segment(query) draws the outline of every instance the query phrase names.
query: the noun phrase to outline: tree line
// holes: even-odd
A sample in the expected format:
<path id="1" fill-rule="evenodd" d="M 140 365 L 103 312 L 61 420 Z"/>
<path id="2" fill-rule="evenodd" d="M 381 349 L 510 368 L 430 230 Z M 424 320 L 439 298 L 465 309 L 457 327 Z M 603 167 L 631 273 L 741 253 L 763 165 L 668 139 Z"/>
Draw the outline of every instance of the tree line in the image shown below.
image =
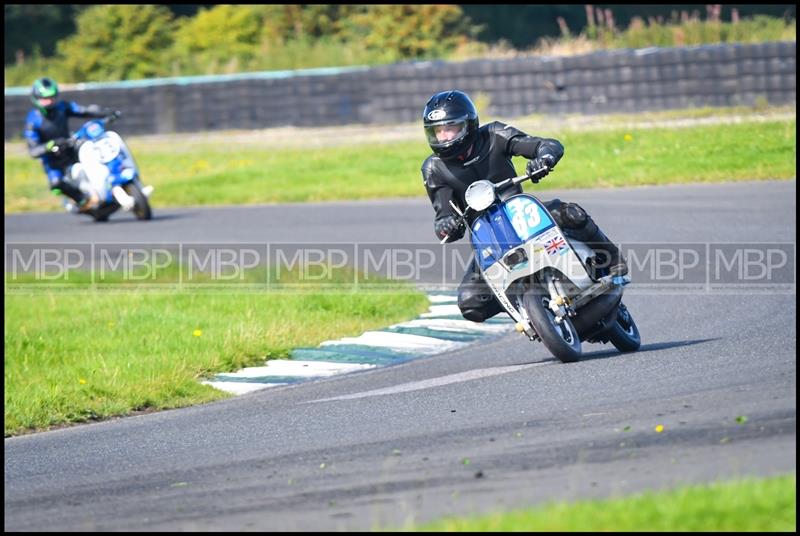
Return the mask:
<path id="1" fill-rule="evenodd" d="M 454 59 L 488 54 L 493 50 L 520 50 L 554 37 L 566 38 L 605 27 L 603 38 L 610 44 L 608 19 L 613 18 L 612 33 L 630 24 L 640 28 L 642 19 L 655 23 L 679 19 L 682 12 L 696 18 L 704 16 L 708 6 L 564 5 L 221 5 L 5 5 L 5 86 L 25 85 L 44 72 L 64 82 L 125 80 L 167 76 L 199 75 L 346 65 L 372 65 L 411 60 Z M 765 14 L 794 20 L 794 5 L 717 5 L 719 10 L 709 12 L 719 19 Z"/>

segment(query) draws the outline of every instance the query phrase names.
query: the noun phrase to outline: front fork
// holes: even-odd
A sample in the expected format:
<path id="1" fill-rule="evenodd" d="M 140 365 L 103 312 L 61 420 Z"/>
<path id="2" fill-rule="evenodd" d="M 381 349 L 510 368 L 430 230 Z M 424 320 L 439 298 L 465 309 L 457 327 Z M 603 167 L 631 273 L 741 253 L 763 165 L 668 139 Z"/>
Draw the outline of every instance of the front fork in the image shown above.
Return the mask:
<path id="1" fill-rule="evenodd" d="M 542 275 L 550 296 L 549 307 L 554 314 L 556 323 L 560 325 L 565 317 L 573 317 L 577 314 L 571 305 L 571 301 L 564 290 L 560 279 L 554 278 L 551 272 L 547 271 Z"/>
<path id="2" fill-rule="evenodd" d="M 501 304 L 514 321 L 516 330 L 527 335 L 531 341 L 539 338 L 532 324 L 522 301 L 522 297 L 526 289 L 524 287 L 519 288 L 519 292 L 508 293 L 504 288 L 495 288 L 490 279 L 482 272 L 483 277 Z M 549 305 L 554 314 L 556 323 L 560 324 L 565 317 L 574 317 L 576 313 L 567 294 L 564 290 L 560 280 L 552 276 L 551 272 L 547 271 L 541 276 L 550 296 Z"/>
<path id="3" fill-rule="evenodd" d="M 573 317 L 577 314 L 571 305 L 571 301 L 564 290 L 560 280 L 547 271 L 543 274 L 542 279 L 550 297 L 549 306 L 554 315 L 554 319 L 557 324 L 561 324 L 566 317 Z M 532 325 L 520 298 L 518 301 L 519 306 L 518 309 L 525 322 L 532 327 Z M 532 340 L 539 337 L 534 334 L 534 337 L 526 330 L 521 330 L 518 326 L 518 331 L 525 331 Z"/>
<path id="4" fill-rule="evenodd" d="M 117 185 L 112 188 L 112 194 L 116 200 L 125 211 L 129 211 L 135 207 L 135 199 L 126 192 L 122 186 Z M 140 190 L 147 199 L 152 193 L 154 187 L 150 185 L 142 187 Z"/>
<path id="5" fill-rule="evenodd" d="M 130 211 L 134 207 L 135 203 L 135 199 L 126 192 L 121 186 L 117 185 L 112 187 L 112 194 L 117 202 L 123 209 L 125 211 Z"/>

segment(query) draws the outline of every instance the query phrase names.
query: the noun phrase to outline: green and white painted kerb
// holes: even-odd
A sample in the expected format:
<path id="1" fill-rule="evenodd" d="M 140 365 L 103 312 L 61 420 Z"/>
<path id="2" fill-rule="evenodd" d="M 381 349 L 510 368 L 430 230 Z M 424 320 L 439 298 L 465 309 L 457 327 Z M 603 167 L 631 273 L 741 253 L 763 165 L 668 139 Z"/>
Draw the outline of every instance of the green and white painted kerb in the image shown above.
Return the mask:
<path id="1" fill-rule="evenodd" d="M 456 296 L 444 294 L 431 294 L 429 310 L 416 319 L 393 325 L 378 331 L 368 331 L 357 337 L 350 337 L 324 342 L 316 348 L 298 348 L 292 351 L 290 359 L 268 360 L 263 367 L 249 367 L 234 373 L 219 374 L 204 383 L 225 391 L 238 395 L 274 386 L 284 385 L 341 374 L 371 369 L 383 365 L 394 364 L 459 348 L 483 338 L 513 331 L 513 322 L 505 315 L 499 315 L 483 323 L 477 323 L 464 319 L 456 303 Z"/>

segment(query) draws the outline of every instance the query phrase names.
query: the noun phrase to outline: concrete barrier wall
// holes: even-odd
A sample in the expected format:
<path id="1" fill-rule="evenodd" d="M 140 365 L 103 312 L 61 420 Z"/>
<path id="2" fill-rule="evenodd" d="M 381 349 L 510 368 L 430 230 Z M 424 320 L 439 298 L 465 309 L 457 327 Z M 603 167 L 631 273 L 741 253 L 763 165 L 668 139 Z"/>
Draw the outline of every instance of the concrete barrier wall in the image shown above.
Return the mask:
<path id="1" fill-rule="evenodd" d="M 480 92 L 489 96 L 489 115 L 511 117 L 535 113 L 576 113 L 591 114 L 650 111 L 708 106 L 719 107 L 756 104 L 761 101 L 776 105 L 796 103 L 796 41 L 756 44 L 710 45 L 680 48 L 660 48 L 612 50 L 571 57 L 533 57 L 455 62 L 415 62 L 368 68 L 345 68 L 213 77 L 193 77 L 89 85 L 61 90 L 63 97 L 84 104 L 95 103 L 124 111 L 124 120 L 116 123 L 114 128 L 127 135 L 296 126 L 362 124 L 384 124 L 419 120 L 426 100 L 436 92 L 454 88 L 468 92 L 474 99 Z M 21 136 L 25 117 L 31 107 L 27 88 L 8 88 L 5 95 L 5 140 Z"/>

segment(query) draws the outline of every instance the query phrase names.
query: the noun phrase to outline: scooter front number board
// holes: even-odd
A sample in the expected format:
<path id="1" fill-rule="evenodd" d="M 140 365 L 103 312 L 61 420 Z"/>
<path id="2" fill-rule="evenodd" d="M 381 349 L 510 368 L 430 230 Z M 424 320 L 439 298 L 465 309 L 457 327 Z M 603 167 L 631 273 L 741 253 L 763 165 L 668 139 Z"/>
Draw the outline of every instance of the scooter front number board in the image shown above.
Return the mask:
<path id="1" fill-rule="evenodd" d="M 543 205 L 532 197 L 524 194 L 520 194 L 509 199 L 499 205 L 492 207 L 472 223 L 472 243 L 481 268 L 485 269 L 501 259 L 508 251 L 536 237 L 553 234 L 553 238 L 560 236 L 551 217 Z"/>

